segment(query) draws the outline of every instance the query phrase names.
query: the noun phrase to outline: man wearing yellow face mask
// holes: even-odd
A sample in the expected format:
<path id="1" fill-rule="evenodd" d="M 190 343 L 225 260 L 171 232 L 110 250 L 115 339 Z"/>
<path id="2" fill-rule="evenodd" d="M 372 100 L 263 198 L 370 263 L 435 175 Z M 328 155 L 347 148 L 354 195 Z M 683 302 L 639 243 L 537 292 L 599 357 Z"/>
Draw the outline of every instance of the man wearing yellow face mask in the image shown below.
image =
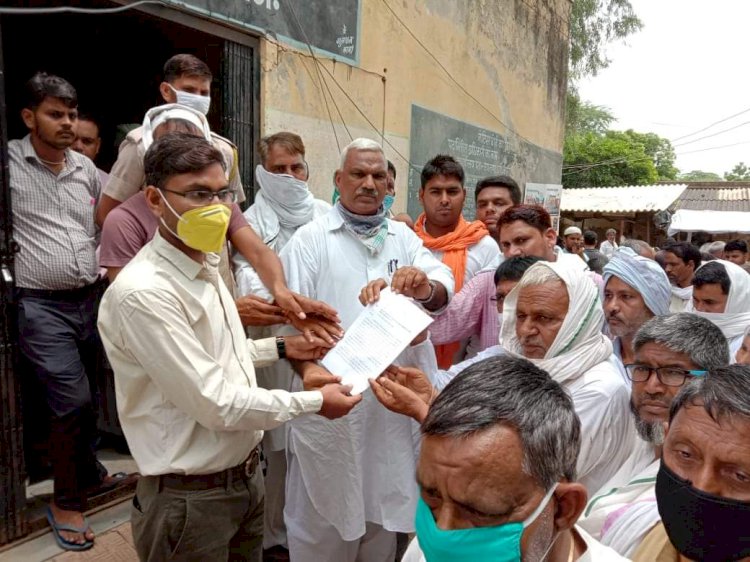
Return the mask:
<path id="1" fill-rule="evenodd" d="M 135 545 L 141 560 L 188 559 L 218 560 L 232 558 L 260 560 L 263 524 L 263 481 L 258 465 L 258 447 L 264 431 L 305 414 L 317 413 L 331 419 L 343 416 L 362 398 L 348 396 L 349 388 L 333 382 L 316 391 L 291 393 L 280 390 L 267 390 L 257 387 L 254 368 L 286 356 L 300 360 L 319 358 L 321 349 L 305 345 L 305 340 L 286 340 L 286 354 L 274 338 L 255 341 L 246 339 L 234 301 L 217 272 L 218 250 L 226 233 L 233 196 L 228 187 L 221 154 L 204 139 L 175 132 L 156 141 L 145 155 L 147 203 L 161 224 L 155 236 L 121 272 L 106 293 L 100 309 L 99 330 L 116 377 L 119 418 L 141 476 L 130 513 Z"/>

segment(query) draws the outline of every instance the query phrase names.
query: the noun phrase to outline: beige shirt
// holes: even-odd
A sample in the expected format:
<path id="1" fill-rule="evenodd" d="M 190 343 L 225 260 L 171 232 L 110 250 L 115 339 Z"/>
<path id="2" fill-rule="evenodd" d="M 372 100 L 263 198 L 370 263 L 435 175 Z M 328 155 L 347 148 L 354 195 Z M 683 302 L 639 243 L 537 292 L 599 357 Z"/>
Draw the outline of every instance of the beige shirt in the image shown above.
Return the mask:
<path id="1" fill-rule="evenodd" d="M 207 253 L 205 264 L 199 264 L 166 241 L 158 233 L 121 272 L 105 294 L 100 307 L 98 325 L 107 354 L 114 371 L 118 411 L 123 430 L 140 472 L 145 475 L 172 473 L 202 474 L 220 471 L 242 463 L 261 439 L 264 431 L 303 414 L 318 412 L 323 402 L 321 392 L 290 392 L 258 388 L 253 363 L 266 364 L 278 358 L 273 337 L 255 342 L 246 338 L 233 300 L 217 272 L 218 255 Z"/>
<path id="2" fill-rule="evenodd" d="M 112 168 L 107 182 L 103 189 L 103 194 L 122 202 L 135 194 L 144 186 L 145 180 L 144 160 L 145 150 L 142 138 L 142 127 L 138 127 L 128 133 L 119 148 L 117 159 Z M 233 144 L 221 136 L 211 133 L 213 146 L 220 150 L 224 158 L 229 185 L 236 193 L 236 202 L 241 203 L 246 199 L 239 173 L 237 151 Z"/>

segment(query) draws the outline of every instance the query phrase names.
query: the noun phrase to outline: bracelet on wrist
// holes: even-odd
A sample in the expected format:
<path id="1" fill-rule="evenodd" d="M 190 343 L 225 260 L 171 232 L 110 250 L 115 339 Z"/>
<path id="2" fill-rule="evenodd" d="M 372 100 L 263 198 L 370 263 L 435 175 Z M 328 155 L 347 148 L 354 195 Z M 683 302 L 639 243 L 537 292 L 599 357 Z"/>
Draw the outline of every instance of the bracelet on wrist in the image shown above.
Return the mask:
<path id="1" fill-rule="evenodd" d="M 430 287 L 430 291 L 429 295 L 425 298 L 423 299 L 415 298 L 416 301 L 420 303 L 426 303 L 431 301 L 434 295 L 436 287 L 436 283 L 430 279 L 429 283 Z"/>

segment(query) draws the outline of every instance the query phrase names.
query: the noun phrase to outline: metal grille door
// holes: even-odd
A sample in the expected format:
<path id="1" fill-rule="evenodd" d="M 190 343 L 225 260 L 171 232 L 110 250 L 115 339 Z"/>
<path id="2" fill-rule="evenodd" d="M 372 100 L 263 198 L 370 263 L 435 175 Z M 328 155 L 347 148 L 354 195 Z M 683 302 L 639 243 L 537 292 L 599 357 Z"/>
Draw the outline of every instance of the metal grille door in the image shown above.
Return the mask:
<path id="1" fill-rule="evenodd" d="M 256 120 L 259 91 L 257 66 L 255 49 L 251 47 L 226 40 L 224 46 L 221 67 L 222 93 L 221 97 L 222 133 L 237 146 L 239 157 L 239 169 L 241 180 L 247 196 L 248 204 L 252 203 L 254 194 L 255 141 L 258 134 L 258 124 Z"/>

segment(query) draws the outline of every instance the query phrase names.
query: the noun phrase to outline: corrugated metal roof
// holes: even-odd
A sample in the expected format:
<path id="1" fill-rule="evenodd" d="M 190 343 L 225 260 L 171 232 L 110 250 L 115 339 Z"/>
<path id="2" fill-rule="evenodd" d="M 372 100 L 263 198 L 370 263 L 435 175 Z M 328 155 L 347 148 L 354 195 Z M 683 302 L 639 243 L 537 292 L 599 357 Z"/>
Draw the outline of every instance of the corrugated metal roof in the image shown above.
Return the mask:
<path id="1" fill-rule="evenodd" d="M 746 212 L 750 211 L 750 182 L 697 182 L 689 183 L 688 187 L 676 201 L 673 206 L 674 209 L 727 211 L 739 211 Z"/>
<path id="2" fill-rule="evenodd" d="M 563 190 L 561 201 L 561 211 L 568 211 L 605 212 L 605 213 L 659 211 L 668 209 L 687 187 L 686 183 L 672 185 L 652 185 L 608 187 L 572 188 Z"/>

